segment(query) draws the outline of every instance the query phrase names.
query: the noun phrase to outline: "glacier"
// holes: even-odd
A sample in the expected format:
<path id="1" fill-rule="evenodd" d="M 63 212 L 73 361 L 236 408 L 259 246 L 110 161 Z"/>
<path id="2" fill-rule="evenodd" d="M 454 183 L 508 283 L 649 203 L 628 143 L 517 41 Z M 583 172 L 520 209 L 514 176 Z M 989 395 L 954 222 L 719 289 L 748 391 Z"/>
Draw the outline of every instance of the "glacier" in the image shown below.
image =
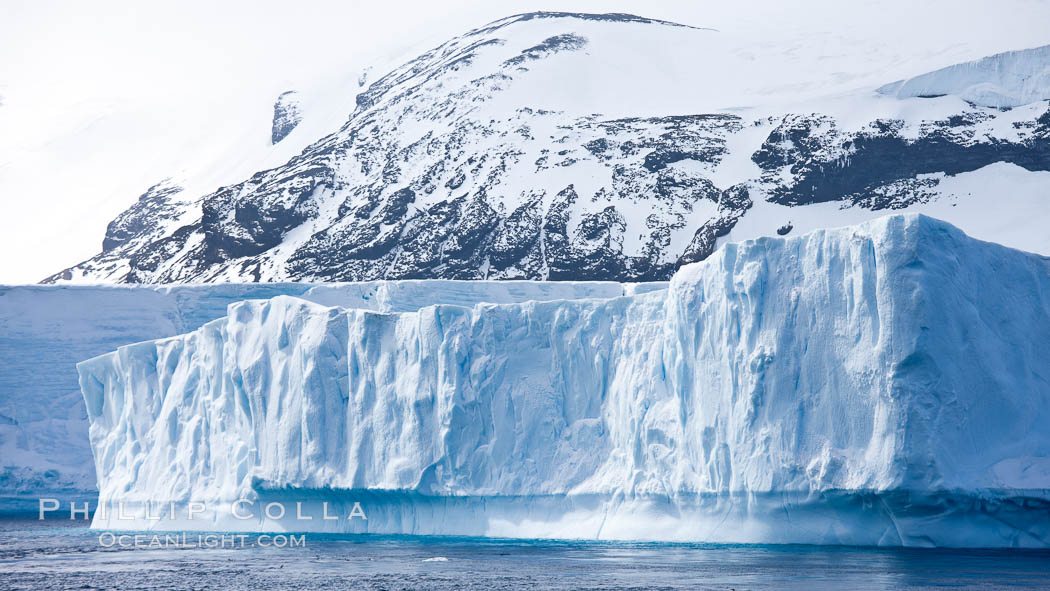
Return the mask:
<path id="1" fill-rule="evenodd" d="M 350 532 L 761 543 L 1047 547 L 1050 543 L 1050 299 L 1050 259 L 973 239 L 946 222 L 907 213 L 798 236 L 726 244 L 708 259 L 679 269 L 667 288 L 613 297 L 503 303 L 441 304 L 403 311 L 358 309 L 286 296 L 232 303 L 227 315 L 186 334 L 126 346 L 78 364 L 100 490 L 93 528 Z M 150 520 L 150 506 L 170 505 L 172 519 Z M 271 503 L 294 503 L 286 514 L 270 515 Z M 255 507 L 244 520 L 233 508 Z"/>
<path id="2" fill-rule="evenodd" d="M 467 305 L 482 301 L 507 302 L 588 297 L 610 297 L 666 287 L 666 283 L 637 284 L 552 282 L 380 281 L 363 283 L 325 284 L 296 283 L 163 286 L 55 286 L 33 285 L 0 286 L 0 511 L 36 510 L 38 496 L 83 500 L 96 496 L 96 477 L 89 444 L 87 415 L 78 385 L 76 363 L 131 343 L 188 332 L 225 315 L 229 304 L 247 299 L 291 295 L 323 304 L 388 312 L 410 311 L 433 303 Z"/>
<path id="3" fill-rule="evenodd" d="M 956 95 L 966 101 L 981 106 L 1007 109 L 1050 99 L 1050 44 L 1039 47 L 1001 53 L 973 61 L 954 65 L 908 79 L 895 82 L 878 88 L 879 93 L 904 98 Z"/>

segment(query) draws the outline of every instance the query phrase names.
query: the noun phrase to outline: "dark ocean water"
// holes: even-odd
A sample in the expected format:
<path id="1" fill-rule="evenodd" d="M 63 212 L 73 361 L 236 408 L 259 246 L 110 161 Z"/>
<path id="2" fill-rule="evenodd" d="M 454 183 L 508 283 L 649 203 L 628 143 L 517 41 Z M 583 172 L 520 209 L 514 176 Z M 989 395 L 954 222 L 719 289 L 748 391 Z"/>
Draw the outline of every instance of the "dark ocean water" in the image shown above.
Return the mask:
<path id="1" fill-rule="evenodd" d="M 507 540 L 386 536 L 332 536 L 305 534 L 305 547 L 260 547 L 256 536 L 226 542 L 236 548 L 191 547 L 210 543 L 189 533 L 182 548 L 119 548 L 119 542 L 88 529 L 83 521 L 8 517 L 0 520 L 0 589 L 354 589 L 373 590 L 432 589 L 562 589 L 566 590 L 689 589 L 740 590 L 769 589 L 843 590 L 912 589 L 1050 589 L 1050 552 L 1035 551 L 838 548 L 802 546 L 742 546 Z M 153 534 L 141 539 L 147 547 Z"/>

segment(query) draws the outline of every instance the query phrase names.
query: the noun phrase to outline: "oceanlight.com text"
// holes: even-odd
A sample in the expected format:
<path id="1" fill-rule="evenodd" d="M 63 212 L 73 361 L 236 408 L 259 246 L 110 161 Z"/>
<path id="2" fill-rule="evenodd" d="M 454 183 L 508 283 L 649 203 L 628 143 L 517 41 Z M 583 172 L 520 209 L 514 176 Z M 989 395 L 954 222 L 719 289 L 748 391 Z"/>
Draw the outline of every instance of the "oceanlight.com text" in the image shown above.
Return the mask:
<path id="1" fill-rule="evenodd" d="M 211 549 L 237 549 L 257 547 L 294 548 L 306 546 L 306 534 L 201 534 L 195 533 L 141 534 L 120 534 L 109 532 L 102 532 L 98 538 L 99 545 L 105 548 L 142 549 L 184 549 L 188 548 Z"/>

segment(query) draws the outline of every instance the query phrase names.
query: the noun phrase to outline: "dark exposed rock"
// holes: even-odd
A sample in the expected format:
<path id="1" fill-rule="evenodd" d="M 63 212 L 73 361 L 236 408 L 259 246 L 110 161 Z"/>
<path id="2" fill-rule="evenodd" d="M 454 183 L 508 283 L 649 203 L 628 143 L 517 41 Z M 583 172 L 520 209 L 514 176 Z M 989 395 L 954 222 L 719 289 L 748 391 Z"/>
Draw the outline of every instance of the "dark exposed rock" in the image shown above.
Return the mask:
<path id="1" fill-rule="evenodd" d="M 541 43 L 523 50 L 519 55 L 504 61 L 504 66 L 519 66 L 527 61 L 542 59 L 554 53 L 565 51 L 572 51 L 582 49 L 587 43 L 586 39 L 578 35 L 571 33 L 566 33 L 548 38 Z"/>
<path id="2" fill-rule="evenodd" d="M 108 224 L 102 248 L 105 253 L 136 239 L 144 238 L 157 231 L 164 221 L 176 217 L 182 210 L 172 202 L 172 197 L 182 191 L 181 187 L 172 184 L 168 179 L 151 187 L 128 209 Z"/>
<path id="3" fill-rule="evenodd" d="M 603 14 L 568 12 L 555 12 L 540 11 L 536 12 L 525 13 L 503 18 L 484 27 L 475 30 L 468 34 L 485 34 L 493 32 L 518 22 L 542 19 L 569 18 L 591 21 L 618 22 L 629 22 L 647 24 L 657 24 L 667 26 L 690 28 L 698 28 L 673 22 L 647 18 L 625 13 L 607 13 Z"/>
<path id="4" fill-rule="evenodd" d="M 280 95 L 274 105 L 274 112 L 272 126 L 271 143 L 276 144 L 286 137 L 300 122 L 302 118 L 296 93 L 293 91 L 286 91 Z"/>
<path id="5" fill-rule="evenodd" d="M 1050 171 L 1050 138 L 1037 132 L 1020 141 L 1005 141 L 975 137 L 972 125 L 988 116 L 986 112 L 975 110 L 952 117 L 945 121 L 927 122 L 921 126 L 917 138 L 908 137 L 901 132 L 905 122 L 897 120 L 876 120 L 860 131 L 851 133 L 843 132 L 827 117 L 787 116 L 751 159 L 767 172 L 763 179 L 774 184 L 770 200 L 787 206 L 845 200 L 874 210 L 899 208 L 922 201 L 936 181 L 916 177 L 934 173 L 952 175 L 975 170 L 996 162 L 1010 162 L 1032 171 Z M 783 166 L 790 170 L 791 183 L 781 183 L 776 181 Z"/>
<path id="6" fill-rule="evenodd" d="M 715 251 L 718 239 L 725 236 L 729 233 L 744 214 L 753 204 L 746 186 L 742 185 L 737 185 L 725 191 L 720 201 L 718 216 L 706 221 L 696 232 L 692 240 L 678 261 L 678 265 L 686 264 L 703 260 L 709 256 Z"/>

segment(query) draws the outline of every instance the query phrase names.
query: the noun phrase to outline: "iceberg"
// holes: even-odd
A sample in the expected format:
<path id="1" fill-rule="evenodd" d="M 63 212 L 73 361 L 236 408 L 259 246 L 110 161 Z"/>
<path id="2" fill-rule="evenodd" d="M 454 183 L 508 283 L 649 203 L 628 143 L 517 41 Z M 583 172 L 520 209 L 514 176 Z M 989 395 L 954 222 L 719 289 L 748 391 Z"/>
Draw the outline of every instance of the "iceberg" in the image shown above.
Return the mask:
<path id="1" fill-rule="evenodd" d="M 709 259 L 682 268 L 665 289 L 612 297 L 507 303 L 443 304 L 396 312 L 330 306 L 287 295 L 230 304 L 227 315 L 184 335 L 129 345 L 78 364 L 101 494 L 93 528 L 351 532 L 750 543 L 792 543 L 911 546 L 1047 547 L 1050 534 L 1050 259 L 970 238 L 952 225 L 909 213 L 798 236 L 726 244 Z M 160 505 L 165 519 L 150 520 Z"/>
<path id="2" fill-rule="evenodd" d="M 411 311 L 432 304 L 471 305 L 480 301 L 511 302 L 588 297 L 612 297 L 666 287 L 666 283 L 623 284 L 608 282 L 384 281 L 326 284 L 292 283 L 161 286 L 65 286 L 43 285 L 0 286 L 0 510 L 36 511 L 38 496 L 83 500 L 95 497 L 96 478 L 88 436 L 88 423 L 75 366 L 77 362 L 135 342 L 186 333 L 225 315 L 229 304 L 249 299 L 289 295 L 325 304 L 387 312 Z"/>

